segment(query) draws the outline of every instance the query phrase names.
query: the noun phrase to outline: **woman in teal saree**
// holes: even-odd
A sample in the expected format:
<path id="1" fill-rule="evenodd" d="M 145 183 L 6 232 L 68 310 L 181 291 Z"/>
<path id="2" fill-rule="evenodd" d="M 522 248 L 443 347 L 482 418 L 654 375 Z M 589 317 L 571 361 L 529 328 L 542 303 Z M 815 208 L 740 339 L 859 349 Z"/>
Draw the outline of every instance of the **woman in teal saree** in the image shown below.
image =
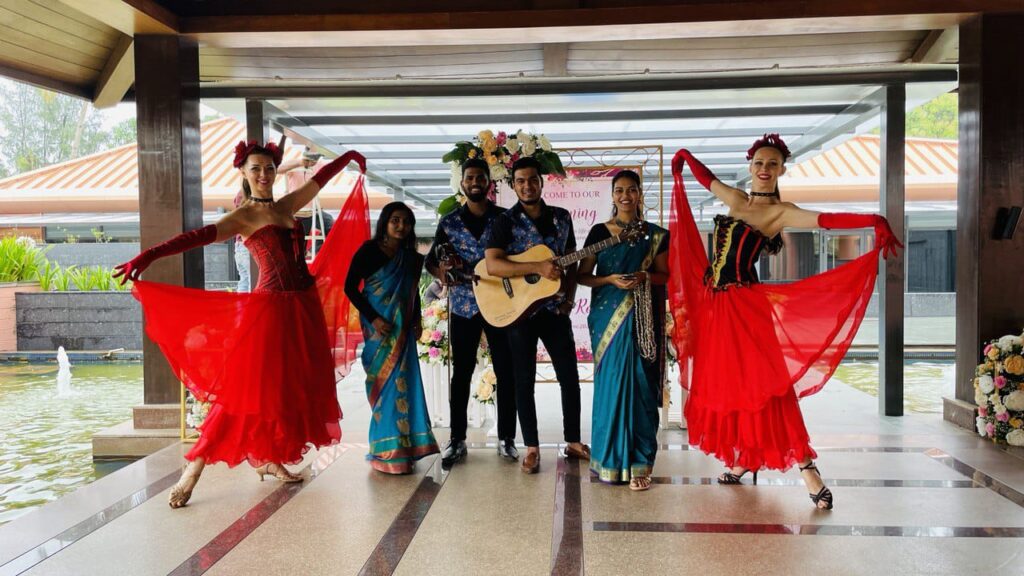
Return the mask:
<path id="1" fill-rule="evenodd" d="M 346 294 L 359 311 L 364 343 L 361 359 L 366 373 L 366 394 L 372 410 L 369 432 L 369 450 L 367 458 L 374 469 L 389 474 L 412 473 L 416 460 L 440 452 L 431 428 L 420 374 L 416 344 L 421 332 L 418 283 L 424 259 L 415 251 L 414 218 L 412 211 L 403 203 L 395 202 L 383 207 L 374 238 L 364 244 L 354 256 L 346 282 Z"/>
<path id="2" fill-rule="evenodd" d="M 658 412 L 663 388 L 663 373 L 656 364 L 664 362 L 664 285 L 668 279 L 668 231 L 653 224 L 644 223 L 647 233 L 641 240 L 617 244 L 583 260 L 579 272 L 579 283 L 592 287 L 590 312 L 588 318 L 595 364 L 592 422 L 592 443 L 591 470 L 602 481 L 615 484 L 628 482 L 632 490 L 647 490 L 651 484 L 651 474 L 657 451 Z M 643 210 L 640 178 L 634 171 L 624 170 L 617 173 L 613 181 L 613 218 L 608 222 L 595 225 L 584 244 L 590 245 L 617 235 L 640 218 Z"/>

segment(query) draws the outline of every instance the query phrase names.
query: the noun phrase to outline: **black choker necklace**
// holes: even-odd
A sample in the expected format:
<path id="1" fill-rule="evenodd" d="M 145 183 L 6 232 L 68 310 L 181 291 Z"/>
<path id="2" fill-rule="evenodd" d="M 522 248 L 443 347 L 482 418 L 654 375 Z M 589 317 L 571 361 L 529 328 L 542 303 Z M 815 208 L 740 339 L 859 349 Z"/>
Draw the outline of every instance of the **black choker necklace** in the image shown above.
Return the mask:
<path id="1" fill-rule="evenodd" d="M 633 222 L 625 222 L 621 221 L 617 216 L 613 220 L 614 224 L 620 227 L 621 228 L 625 228 L 629 227 L 632 223 Z"/>
<path id="2" fill-rule="evenodd" d="M 767 193 L 759 192 L 750 192 L 750 195 L 756 197 L 779 197 L 779 193 L 777 192 L 771 192 Z"/>
<path id="3" fill-rule="evenodd" d="M 274 198 L 263 198 L 252 196 L 250 196 L 249 199 L 255 202 L 260 203 L 270 204 L 274 202 Z"/>

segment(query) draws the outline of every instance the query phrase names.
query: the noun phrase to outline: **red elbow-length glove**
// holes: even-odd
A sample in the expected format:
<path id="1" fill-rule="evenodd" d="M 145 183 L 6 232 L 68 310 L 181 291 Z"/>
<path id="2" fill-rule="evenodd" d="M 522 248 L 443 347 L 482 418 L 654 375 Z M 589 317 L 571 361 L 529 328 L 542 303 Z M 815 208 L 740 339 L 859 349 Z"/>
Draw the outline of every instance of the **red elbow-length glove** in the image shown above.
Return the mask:
<path id="1" fill-rule="evenodd" d="M 144 251 L 128 262 L 115 267 L 114 278 L 120 277 L 122 285 L 129 279 L 133 281 L 138 280 L 142 273 L 146 269 L 156 260 L 163 257 L 180 253 L 189 249 L 206 245 L 215 241 L 217 234 L 216 225 L 210 224 L 198 229 L 183 233 Z"/>
<path id="2" fill-rule="evenodd" d="M 691 172 L 699 183 L 705 188 L 710 190 L 713 181 L 718 179 L 705 165 L 695 158 L 689 150 L 685 149 L 680 149 L 673 158 L 672 167 L 674 173 L 680 171 L 684 160 L 689 166 Z"/>
<path id="3" fill-rule="evenodd" d="M 818 217 L 818 226 L 827 229 L 845 229 L 873 227 L 875 232 L 876 246 L 881 249 L 883 257 L 895 256 L 897 248 L 903 248 L 903 244 L 897 239 L 885 217 L 875 214 L 831 213 L 821 213 Z"/>
<path id="4" fill-rule="evenodd" d="M 322 190 L 329 181 L 339 173 L 351 161 L 355 161 L 358 165 L 361 172 L 365 174 L 366 170 L 366 158 L 360 153 L 353 150 L 342 155 L 320 168 L 312 178 L 319 186 Z"/>

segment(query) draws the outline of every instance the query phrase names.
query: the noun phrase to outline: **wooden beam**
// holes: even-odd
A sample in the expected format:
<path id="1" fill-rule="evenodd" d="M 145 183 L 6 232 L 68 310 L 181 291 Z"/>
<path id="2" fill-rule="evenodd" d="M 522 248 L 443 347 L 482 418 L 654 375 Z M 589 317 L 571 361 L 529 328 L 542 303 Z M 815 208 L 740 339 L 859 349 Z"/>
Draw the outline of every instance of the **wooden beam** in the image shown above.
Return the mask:
<path id="1" fill-rule="evenodd" d="M 878 285 L 879 319 L 879 381 L 878 400 L 879 414 L 886 416 L 902 416 L 904 412 L 904 322 L 905 250 L 881 262 Z M 905 122 L 906 88 L 902 83 L 885 87 L 884 103 L 881 108 L 880 167 L 880 206 L 895 235 L 907 245 L 905 219 Z"/>
<path id="2" fill-rule="evenodd" d="M 190 39 L 166 35 L 142 35 L 135 38 L 136 103 L 138 123 L 138 148 L 140 239 L 142 248 L 148 248 L 180 233 L 202 226 L 202 197 L 198 76 L 198 47 Z M 179 379 L 171 371 L 158 346 L 147 337 L 144 341 L 144 400 L 146 404 L 175 403 L 179 397 Z M 156 261 L 146 272 L 146 280 L 202 288 L 204 284 L 203 250 L 193 250 Z"/>
<path id="3" fill-rule="evenodd" d="M 543 45 L 544 76 L 568 76 L 568 43 L 553 43 Z"/>
<path id="4" fill-rule="evenodd" d="M 64 4 L 105 24 L 128 36 L 139 34 L 176 34 L 179 26 L 178 17 L 154 0 L 59 0 Z"/>
<path id="5" fill-rule="evenodd" d="M 8 65 L 0 64 L 0 75 L 18 81 L 34 85 L 38 87 L 59 92 L 84 99 L 91 99 L 92 93 L 89 87 L 79 85 L 49 77 Z"/>
<path id="6" fill-rule="evenodd" d="M 1024 14 L 984 15 L 971 20 L 960 28 L 959 157 L 957 198 L 956 355 L 955 399 L 946 398 L 945 419 L 972 428 L 976 409 L 973 382 L 983 346 L 987 341 L 1009 334 L 1019 334 L 1024 321 L 1024 287 L 1019 266 L 1024 259 L 1024 227 L 1019 224 L 1009 239 L 995 235 L 1000 211 L 1024 204 L 1024 110 L 1020 105 L 1024 92 L 1024 76 L 1015 72 L 1024 53 Z"/>
<path id="7" fill-rule="evenodd" d="M 933 30 L 928 33 L 910 59 L 911 63 L 930 64 L 939 64 L 948 60 L 958 44 L 959 28 L 951 27 L 944 30 Z"/>
<path id="8" fill-rule="evenodd" d="M 134 83 L 135 76 L 134 42 L 131 36 L 122 35 L 110 56 L 97 82 L 93 101 L 93 105 L 97 108 L 105 108 L 118 104 Z"/>

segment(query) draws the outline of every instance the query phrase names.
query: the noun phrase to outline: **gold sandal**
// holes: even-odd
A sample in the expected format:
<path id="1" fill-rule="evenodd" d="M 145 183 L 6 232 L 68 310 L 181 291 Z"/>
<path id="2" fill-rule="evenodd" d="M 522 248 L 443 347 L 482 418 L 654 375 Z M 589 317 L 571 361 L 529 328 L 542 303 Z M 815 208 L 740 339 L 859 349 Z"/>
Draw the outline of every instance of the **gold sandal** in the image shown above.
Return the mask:
<path id="1" fill-rule="evenodd" d="M 290 483 L 302 482 L 305 478 L 291 473 L 282 465 L 275 463 L 268 463 L 256 468 L 256 472 L 259 476 L 262 483 L 265 475 L 271 475 L 283 482 Z M 274 470 L 272 472 L 270 467 L 273 466 Z"/>
<path id="2" fill-rule="evenodd" d="M 644 491 L 649 490 L 652 484 L 651 476 L 638 476 L 631 479 L 629 485 L 630 490 L 635 491 Z"/>
<path id="3" fill-rule="evenodd" d="M 190 499 L 193 490 L 198 481 L 196 477 L 191 487 L 186 490 L 181 483 L 186 477 L 188 470 L 188 463 L 183 467 L 182 476 L 176 484 L 172 488 L 169 494 L 168 501 L 169 506 L 173 509 L 184 507 Z M 195 475 L 190 475 L 187 477 L 192 477 Z"/>

